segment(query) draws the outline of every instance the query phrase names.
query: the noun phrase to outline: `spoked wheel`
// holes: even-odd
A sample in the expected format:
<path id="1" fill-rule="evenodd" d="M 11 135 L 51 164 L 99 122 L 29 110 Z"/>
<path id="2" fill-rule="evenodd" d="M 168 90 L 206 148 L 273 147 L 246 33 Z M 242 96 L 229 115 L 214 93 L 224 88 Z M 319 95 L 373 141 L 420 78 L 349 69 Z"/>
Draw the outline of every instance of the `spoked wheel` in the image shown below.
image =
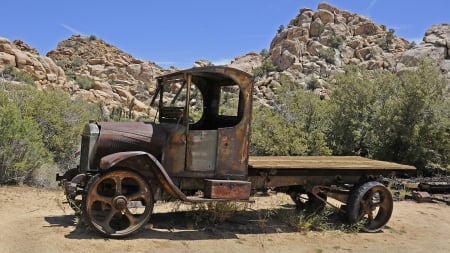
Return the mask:
<path id="1" fill-rule="evenodd" d="M 393 207 L 393 200 L 391 192 L 382 184 L 378 182 L 372 181 L 373 182 L 368 182 L 362 185 L 352 193 L 348 201 L 348 218 L 351 223 L 357 223 L 361 221 L 363 222 L 363 226 L 362 230 L 366 232 L 378 232 L 386 225 L 392 215 Z"/>
<path id="2" fill-rule="evenodd" d="M 85 190 L 82 201 L 83 213 L 90 226 L 102 234 L 111 237 L 123 237 L 135 232 L 148 222 L 153 210 L 153 197 L 151 189 L 145 179 L 135 172 L 128 170 L 113 170 L 103 174 L 94 176 L 89 182 Z"/>

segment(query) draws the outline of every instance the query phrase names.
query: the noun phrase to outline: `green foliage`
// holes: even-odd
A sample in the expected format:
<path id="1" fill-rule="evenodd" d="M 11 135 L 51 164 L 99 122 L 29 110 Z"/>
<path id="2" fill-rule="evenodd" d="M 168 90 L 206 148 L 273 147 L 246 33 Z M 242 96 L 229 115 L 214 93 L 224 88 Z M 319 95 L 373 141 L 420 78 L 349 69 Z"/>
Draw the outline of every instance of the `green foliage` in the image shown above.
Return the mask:
<path id="1" fill-rule="evenodd" d="M 95 35 L 90 35 L 89 38 L 89 40 L 93 41 L 98 39 L 97 38 Z"/>
<path id="2" fill-rule="evenodd" d="M 319 57 L 323 59 L 328 63 L 333 64 L 335 63 L 335 52 L 334 48 L 328 47 L 326 48 L 322 48 L 319 52 Z"/>
<path id="3" fill-rule="evenodd" d="M 277 70 L 277 68 L 272 61 L 270 57 L 269 57 L 265 59 L 260 67 L 255 68 L 254 72 L 254 76 L 261 77 L 268 74 L 269 73 Z"/>
<path id="4" fill-rule="evenodd" d="M 416 43 L 417 42 L 413 41 L 408 45 L 407 49 L 411 49 L 416 46 Z"/>
<path id="5" fill-rule="evenodd" d="M 445 81 L 437 68 L 432 65 L 430 61 L 423 60 L 413 71 L 405 71 L 398 75 L 382 71 L 371 73 L 361 68 L 349 67 L 345 74 L 341 75 L 336 78 L 337 87 L 331 99 L 333 106 L 331 117 L 333 123 L 328 136 L 330 145 L 333 149 L 335 154 L 344 155 L 363 155 L 378 159 L 414 165 L 420 169 L 447 168 L 450 161 L 450 101 L 450 94 Z"/>
<path id="6" fill-rule="evenodd" d="M 264 59 L 270 56 L 270 52 L 266 49 L 262 49 L 260 52 L 260 54 Z"/>
<path id="7" fill-rule="evenodd" d="M 87 90 L 92 89 L 93 85 L 94 87 L 95 82 L 91 77 L 87 76 L 77 76 L 76 78 L 76 82 L 79 86 L 81 88 Z"/>
<path id="8" fill-rule="evenodd" d="M 37 125 L 30 116 L 25 115 L 21 112 L 19 107 L 8 98 L 8 93 L 0 89 L 0 184 L 9 183 L 23 183 L 28 179 L 33 171 L 49 161 L 50 155 L 41 141 L 42 136 Z"/>
<path id="9" fill-rule="evenodd" d="M 280 25 L 277 31 L 277 33 L 280 33 L 285 29 L 284 25 Z"/>
<path id="10" fill-rule="evenodd" d="M 50 164 L 55 161 L 61 168 L 66 169 L 75 165 L 75 153 L 78 149 L 82 128 L 88 120 L 98 118 L 98 112 L 92 107 L 84 104 L 78 100 L 71 100 L 69 95 L 59 90 L 49 90 L 39 91 L 32 87 L 27 87 L 5 84 L 0 90 L 2 97 L 0 104 L 2 109 L 0 138 L 2 145 L 0 159 L 0 169 L 11 171 L 5 174 L 7 178 L 19 178 L 23 181 L 31 180 L 31 176 L 40 176 L 40 182 L 47 182 L 43 176 L 49 174 L 48 171 L 56 171 Z M 8 181 L 3 178 L 0 183 Z"/>
<path id="11" fill-rule="evenodd" d="M 391 46 L 392 45 L 395 38 L 395 30 L 393 29 L 389 29 L 389 31 L 387 32 L 385 37 L 381 40 L 379 44 L 381 48 L 387 51 L 389 51 Z"/>
<path id="12" fill-rule="evenodd" d="M 319 80 L 316 78 L 312 78 L 307 84 L 307 89 L 311 90 L 315 90 L 316 89 L 321 88 L 321 84 Z"/>
<path id="13" fill-rule="evenodd" d="M 333 36 L 332 36 L 329 42 L 329 44 L 332 48 L 336 48 L 337 50 L 344 40 L 345 39 L 341 36 L 335 36 L 337 35 Z"/>
<path id="14" fill-rule="evenodd" d="M 253 117 L 251 151 L 255 155 L 329 155 L 331 151 L 326 144 L 325 134 L 328 127 L 328 123 L 326 118 L 328 108 L 327 101 L 321 101 L 318 96 L 303 90 L 303 88 L 298 88 L 285 77 L 282 77 L 280 81 L 283 87 L 279 92 L 273 108 L 259 107 L 255 108 Z"/>
<path id="15" fill-rule="evenodd" d="M 0 74 L 4 79 L 11 81 L 23 82 L 29 84 L 33 85 L 34 83 L 34 79 L 29 73 L 22 71 L 11 65 L 7 65 Z"/>
<path id="16" fill-rule="evenodd" d="M 290 224 L 295 228 L 296 228 L 298 232 L 307 232 L 312 230 L 317 231 L 324 231 L 331 230 L 332 226 L 329 220 L 329 216 L 334 212 L 328 208 L 321 212 L 315 213 L 309 213 L 305 211 L 300 211 L 295 220 Z"/>
<path id="17" fill-rule="evenodd" d="M 75 70 L 79 68 L 83 65 L 83 61 L 81 57 L 77 56 L 73 56 L 75 57 L 72 57 L 71 62 L 71 66 L 73 70 Z"/>
<path id="18" fill-rule="evenodd" d="M 55 161 L 62 166 L 74 165 L 74 155 L 78 148 L 80 138 L 79 136 L 85 123 L 92 119 L 98 118 L 98 112 L 95 107 L 84 104 L 81 100 L 71 100 L 70 96 L 59 89 L 52 91 L 45 91 L 36 93 L 30 100 L 28 104 L 30 112 L 34 120 L 42 131 L 43 137 L 42 141 L 50 152 L 54 155 Z"/>

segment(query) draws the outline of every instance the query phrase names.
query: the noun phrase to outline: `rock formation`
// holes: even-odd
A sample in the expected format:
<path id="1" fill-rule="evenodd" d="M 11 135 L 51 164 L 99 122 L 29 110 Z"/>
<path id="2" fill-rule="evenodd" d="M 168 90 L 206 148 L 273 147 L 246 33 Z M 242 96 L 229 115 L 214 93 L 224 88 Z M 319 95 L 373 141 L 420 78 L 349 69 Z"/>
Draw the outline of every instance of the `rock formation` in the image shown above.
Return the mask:
<path id="1" fill-rule="evenodd" d="M 264 104 L 270 106 L 280 85 L 280 75 L 286 76 L 296 83 L 313 90 L 322 97 L 327 98 L 328 81 L 335 75 L 343 72 L 343 67 L 348 64 L 360 65 L 368 69 L 384 69 L 392 71 L 398 71 L 415 63 L 422 57 L 429 57 L 440 66 L 443 73 L 450 79 L 450 24 L 440 24 L 432 26 L 425 34 L 422 42 L 415 46 L 404 39 L 395 36 L 395 31 L 383 25 L 379 25 L 363 16 L 337 8 L 325 3 L 320 3 L 316 11 L 306 8 L 300 9 L 299 14 L 290 21 L 286 28 L 281 27 L 271 42 L 269 50 L 259 53 L 252 52 L 235 58 L 229 65 L 251 73 L 263 68 L 265 63 L 269 62 L 273 69 L 255 77 L 255 96 Z M 147 116 L 155 113 L 148 106 L 152 95 L 155 91 L 155 77 L 175 69 L 164 70 L 152 62 L 137 59 L 115 47 L 94 36 L 85 37 L 77 35 L 60 42 L 55 50 L 50 51 L 46 56 L 40 56 L 38 52 L 20 40 L 12 41 L 0 37 L 0 72 L 7 66 L 13 66 L 30 74 L 38 88 L 61 87 L 74 97 L 80 97 L 91 103 L 101 102 L 107 115 L 113 110 L 120 107 L 126 110 L 131 106 L 135 116 Z M 193 63 L 194 67 L 211 65 L 210 60 L 200 60 Z"/>
<path id="2" fill-rule="evenodd" d="M 102 101 L 105 110 L 123 106 L 128 107 L 130 103 L 134 103 L 133 110 L 138 113 L 143 114 L 149 113 L 149 109 L 148 104 L 151 94 L 155 89 L 156 82 L 155 77 L 164 73 L 163 69 L 151 62 L 141 60 L 134 58 L 115 47 L 108 44 L 102 40 L 92 37 L 73 36 L 68 39 L 60 42 L 55 50 L 50 51 L 47 56 L 52 59 L 60 66 L 62 66 L 68 76 L 68 80 L 66 86 L 73 95 L 80 96 L 87 101 L 92 102 Z M 92 79 L 93 83 L 91 87 L 80 87 L 77 81 L 78 76 L 85 76 Z"/>

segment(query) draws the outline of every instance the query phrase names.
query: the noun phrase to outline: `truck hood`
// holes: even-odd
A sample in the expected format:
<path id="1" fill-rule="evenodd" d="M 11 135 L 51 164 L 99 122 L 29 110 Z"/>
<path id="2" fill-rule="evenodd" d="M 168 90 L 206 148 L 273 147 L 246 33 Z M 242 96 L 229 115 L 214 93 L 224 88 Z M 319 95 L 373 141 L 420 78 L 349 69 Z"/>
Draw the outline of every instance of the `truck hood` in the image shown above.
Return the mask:
<path id="1" fill-rule="evenodd" d="M 142 151 L 147 152 L 159 158 L 161 155 L 166 138 L 173 127 L 167 125 L 161 124 L 138 122 L 102 122 L 97 123 L 100 129 L 100 133 L 97 145 L 97 157 L 100 158 L 106 155 L 118 152 L 131 151 Z"/>

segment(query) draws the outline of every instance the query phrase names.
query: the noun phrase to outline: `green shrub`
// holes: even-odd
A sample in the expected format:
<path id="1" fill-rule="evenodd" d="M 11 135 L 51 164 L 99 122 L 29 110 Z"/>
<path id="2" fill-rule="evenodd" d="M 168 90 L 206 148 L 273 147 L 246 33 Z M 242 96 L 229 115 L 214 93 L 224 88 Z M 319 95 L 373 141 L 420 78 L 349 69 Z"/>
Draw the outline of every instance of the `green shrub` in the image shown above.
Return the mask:
<path id="1" fill-rule="evenodd" d="M 316 95 L 306 91 L 289 81 L 285 76 L 280 79 L 283 88 L 278 91 L 275 103 L 273 107 L 269 108 L 261 106 L 255 106 L 253 114 L 253 119 L 251 141 L 250 149 L 252 154 L 257 155 L 328 155 L 332 152 L 328 147 L 326 141 L 326 135 L 328 127 L 327 114 L 328 106 L 326 101 L 322 100 Z"/>
<path id="2" fill-rule="evenodd" d="M 335 63 L 335 50 L 333 48 L 329 47 L 327 48 L 322 48 L 319 52 L 319 57 L 323 59 L 328 63 L 333 64 Z"/>
<path id="3" fill-rule="evenodd" d="M 269 73 L 277 70 L 277 68 L 273 63 L 270 57 L 267 57 L 263 62 L 261 66 L 254 69 L 254 76 L 261 77 L 268 74 Z"/>
<path id="4" fill-rule="evenodd" d="M 93 88 L 95 81 L 91 78 L 88 76 L 77 76 L 76 78 L 76 82 L 82 90 L 83 89 L 88 90 Z"/>
<path id="5" fill-rule="evenodd" d="M 311 90 L 315 90 L 316 89 L 321 88 L 321 84 L 319 80 L 316 78 L 312 78 L 307 84 L 307 89 Z"/>
<path id="6" fill-rule="evenodd" d="M 329 42 L 329 45 L 333 48 L 334 48 L 338 49 L 340 45 L 341 45 L 344 40 L 345 39 L 341 36 L 336 36 L 336 35 L 332 37 L 331 38 Z"/>
<path id="7" fill-rule="evenodd" d="M 42 136 L 37 125 L 30 116 L 23 115 L 17 105 L 9 101 L 7 95 L 4 91 L 0 90 L 0 184 L 9 183 L 22 183 L 26 182 L 34 171 L 44 164 L 49 162 L 50 156 L 42 142 Z"/>
<path id="8" fill-rule="evenodd" d="M 51 166 L 42 167 L 43 164 L 50 164 L 55 161 L 63 171 L 76 165 L 75 154 L 79 147 L 80 134 L 85 123 L 90 119 L 99 119 L 99 113 L 98 108 L 86 104 L 79 100 L 72 100 L 69 95 L 60 90 L 49 90 L 39 91 L 30 86 L 25 87 L 6 84 L 0 90 L 3 99 L 0 101 L 0 105 L 3 109 L 3 114 L 0 118 L 2 122 L 0 136 L 3 144 L 8 148 L 2 149 L 3 154 L 0 163 L 4 164 L 9 159 L 23 161 L 28 164 L 24 175 L 19 163 L 13 167 L 9 161 L 7 167 L 0 166 L 13 172 L 7 174 L 20 174 L 24 181 L 29 181 L 32 177 L 32 171 L 41 170 L 35 175 L 38 182 L 49 182 L 42 179 L 42 175 L 49 175 L 49 170 L 55 172 Z M 30 147 L 34 152 L 29 151 L 21 146 Z M 13 152 L 9 151 L 8 146 Z"/>
<path id="9" fill-rule="evenodd" d="M 54 90 L 52 91 L 44 91 L 35 93 L 29 103 L 30 108 L 28 108 L 34 120 L 38 125 L 42 132 L 42 140 L 46 147 L 53 155 L 58 164 L 66 168 L 70 165 L 74 166 L 75 152 L 77 151 L 82 129 L 87 122 L 91 119 L 99 119 L 99 109 L 93 105 L 89 105 L 80 100 L 72 100 L 68 94 L 60 90 Z"/>
<path id="10" fill-rule="evenodd" d="M 34 84 L 34 79 L 31 74 L 28 73 L 24 71 L 22 71 L 11 65 L 7 65 L 0 74 L 4 79 L 11 81 L 23 82 L 29 84 Z"/>
<path id="11" fill-rule="evenodd" d="M 336 90 L 332 92 L 331 103 L 333 108 L 330 118 L 332 122 L 328 138 L 328 142 L 337 155 L 363 155 L 377 159 L 414 165 L 422 171 L 439 169 L 446 170 L 450 162 L 450 112 L 450 92 L 439 69 L 429 61 L 423 59 L 413 71 L 405 71 L 398 75 L 385 71 L 370 72 L 364 69 L 353 67 L 348 67 L 346 73 L 336 77 Z"/>
<path id="12" fill-rule="evenodd" d="M 83 64 L 83 60 L 82 58 L 78 56 L 74 56 L 73 58 L 72 56 L 71 63 L 72 69 L 75 70 L 82 66 Z"/>

